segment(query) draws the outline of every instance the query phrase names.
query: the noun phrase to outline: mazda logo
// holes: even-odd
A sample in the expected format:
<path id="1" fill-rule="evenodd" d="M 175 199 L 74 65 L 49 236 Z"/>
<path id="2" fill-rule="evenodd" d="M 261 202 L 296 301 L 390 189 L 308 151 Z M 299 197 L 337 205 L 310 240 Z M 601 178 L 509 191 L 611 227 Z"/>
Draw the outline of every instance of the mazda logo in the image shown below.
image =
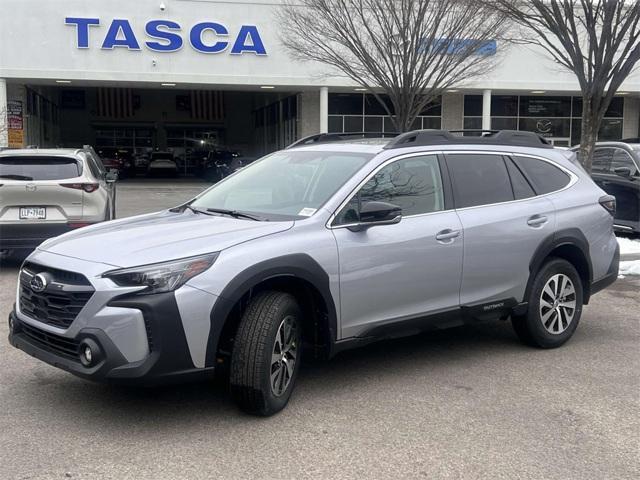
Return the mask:
<path id="1" fill-rule="evenodd" d="M 31 192 L 35 192 L 37 189 L 37 185 L 33 184 L 27 184 L 25 187 L 26 191 Z"/>
<path id="2" fill-rule="evenodd" d="M 30 282 L 30 286 L 32 291 L 37 293 L 42 292 L 47 288 L 48 280 L 45 275 L 41 274 L 37 274 L 32 278 Z"/>
<path id="3" fill-rule="evenodd" d="M 546 120 L 539 120 L 536 125 L 537 130 L 542 133 L 548 133 L 551 131 L 552 127 L 552 122 L 549 120 L 544 119 Z"/>

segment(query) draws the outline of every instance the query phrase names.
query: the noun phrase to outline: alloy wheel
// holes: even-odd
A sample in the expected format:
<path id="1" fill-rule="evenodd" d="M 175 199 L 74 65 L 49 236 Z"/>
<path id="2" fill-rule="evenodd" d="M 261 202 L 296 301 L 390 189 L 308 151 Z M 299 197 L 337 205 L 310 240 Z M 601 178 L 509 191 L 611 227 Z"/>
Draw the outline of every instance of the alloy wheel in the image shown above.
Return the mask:
<path id="1" fill-rule="evenodd" d="M 281 396 L 287 389 L 292 379 L 295 370 L 295 366 L 298 356 L 298 350 L 300 334 L 295 316 L 287 316 L 282 321 L 277 331 L 272 352 L 272 356 L 270 372 L 270 382 L 272 393 L 276 396 Z"/>
<path id="2" fill-rule="evenodd" d="M 539 305 L 539 310 L 540 318 L 545 329 L 550 333 L 556 335 L 562 334 L 570 325 L 575 315 L 576 309 L 576 293 L 574 285 L 570 278 L 564 274 L 557 274 L 549 278 L 541 293 Z"/>

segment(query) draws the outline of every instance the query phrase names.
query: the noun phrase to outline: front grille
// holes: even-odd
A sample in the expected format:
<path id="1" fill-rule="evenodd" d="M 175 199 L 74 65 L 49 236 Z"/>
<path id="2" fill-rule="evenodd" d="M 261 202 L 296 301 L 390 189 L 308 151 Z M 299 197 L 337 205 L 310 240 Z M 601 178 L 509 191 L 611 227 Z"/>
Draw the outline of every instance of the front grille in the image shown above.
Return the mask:
<path id="1" fill-rule="evenodd" d="M 76 361 L 79 361 L 79 343 L 74 340 L 40 330 L 21 322 L 20 327 L 22 333 L 29 338 L 32 343 L 46 350 Z"/>
<path id="2" fill-rule="evenodd" d="M 31 318 L 50 325 L 61 328 L 68 328 L 94 293 L 94 290 L 87 278 L 80 274 L 37 265 L 32 263 L 26 263 L 20 273 L 20 287 L 19 300 L 21 312 Z M 38 274 L 44 275 L 47 280 L 46 288 L 40 292 L 36 292 L 31 286 L 31 280 Z"/>

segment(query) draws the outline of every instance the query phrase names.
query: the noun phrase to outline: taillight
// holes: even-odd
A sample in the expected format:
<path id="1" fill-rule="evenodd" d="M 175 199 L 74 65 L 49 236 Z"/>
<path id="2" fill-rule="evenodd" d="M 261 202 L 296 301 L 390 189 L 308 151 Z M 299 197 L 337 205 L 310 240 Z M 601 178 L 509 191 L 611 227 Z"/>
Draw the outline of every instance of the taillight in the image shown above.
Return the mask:
<path id="1" fill-rule="evenodd" d="M 611 195 L 607 195 L 602 197 L 599 200 L 600 205 L 604 208 L 613 216 L 615 215 L 616 211 L 616 198 Z"/>
<path id="2" fill-rule="evenodd" d="M 65 184 L 59 184 L 62 186 L 68 188 L 77 189 L 82 190 L 88 193 L 91 193 L 99 189 L 99 184 L 95 183 L 67 183 Z"/>

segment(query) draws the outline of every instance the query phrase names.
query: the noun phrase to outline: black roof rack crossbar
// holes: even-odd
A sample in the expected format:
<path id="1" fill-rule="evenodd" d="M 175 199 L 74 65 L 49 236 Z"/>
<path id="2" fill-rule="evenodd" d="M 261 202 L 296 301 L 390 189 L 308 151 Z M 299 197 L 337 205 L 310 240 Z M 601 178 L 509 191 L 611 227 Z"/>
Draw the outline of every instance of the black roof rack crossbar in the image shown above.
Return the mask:
<path id="1" fill-rule="evenodd" d="M 444 145 L 467 144 L 478 144 L 512 146 L 522 146 L 542 148 L 553 148 L 553 146 L 543 137 L 533 132 L 510 130 L 454 130 L 450 131 L 440 130 L 417 130 L 402 134 L 397 137 L 388 143 L 384 148 L 388 149 L 403 148 L 417 146 Z M 463 136 L 453 135 L 453 133 L 481 133 L 481 136 Z"/>
<path id="2" fill-rule="evenodd" d="M 352 138 L 390 138 L 398 136 L 398 132 L 345 132 L 343 133 L 323 133 L 311 135 L 298 140 L 287 147 L 290 148 L 318 143 L 327 143 L 343 141 Z"/>

